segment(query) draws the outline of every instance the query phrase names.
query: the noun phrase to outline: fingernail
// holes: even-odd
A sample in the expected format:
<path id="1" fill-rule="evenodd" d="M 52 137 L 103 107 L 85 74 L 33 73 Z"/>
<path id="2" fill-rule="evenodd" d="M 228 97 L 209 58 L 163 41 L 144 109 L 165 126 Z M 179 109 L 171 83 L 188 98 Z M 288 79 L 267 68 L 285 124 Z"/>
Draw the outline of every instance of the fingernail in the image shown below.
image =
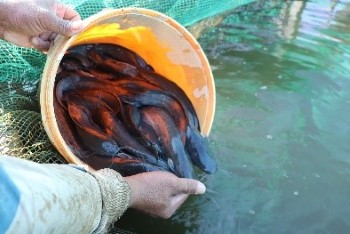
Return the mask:
<path id="1" fill-rule="evenodd" d="M 206 187 L 203 183 L 199 182 L 197 183 L 196 194 L 204 194 L 206 190 Z"/>

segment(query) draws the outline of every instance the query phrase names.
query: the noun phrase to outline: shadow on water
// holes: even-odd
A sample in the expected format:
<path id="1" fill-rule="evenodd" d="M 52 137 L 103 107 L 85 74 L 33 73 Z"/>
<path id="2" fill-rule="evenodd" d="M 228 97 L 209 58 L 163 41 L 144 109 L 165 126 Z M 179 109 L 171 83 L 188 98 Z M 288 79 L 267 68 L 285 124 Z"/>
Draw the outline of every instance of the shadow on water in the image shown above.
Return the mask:
<path id="1" fill-rule="evenodd" d="M 349 141 L 350 125 L 350 0 L 276 1 L 271 0 L 251 4 L 221 16 L 214 21 L 217 26 L 199 32 L 199 41 L 206 53 L 213 69 L 217 92 L 217 110 L 210 138 L 212 147 L 218 161 L 220 171 L 213 175 L 201 175 L 201 180 L 208 186 L 208 192 L 204 196 L 191 197 L 172 219 L 166 220 L 155 219 L 130 210 L 118 223 L 119 226 L 138 233 L 347 233 L 350 228 L 350 149 Z"/>

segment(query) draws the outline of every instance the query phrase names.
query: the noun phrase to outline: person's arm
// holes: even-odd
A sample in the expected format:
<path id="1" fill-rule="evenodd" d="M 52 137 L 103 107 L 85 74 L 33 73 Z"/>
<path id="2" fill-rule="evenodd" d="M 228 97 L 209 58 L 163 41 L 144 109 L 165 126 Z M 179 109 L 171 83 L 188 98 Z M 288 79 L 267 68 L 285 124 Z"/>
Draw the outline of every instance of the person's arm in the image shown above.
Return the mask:
<path id="1" fill-rule="evenodd" d="M 0 0 L 0 39 L 3 39 L 19 46 L 28 47 L 33 47 L 43 51 L 48 50 L 57 34 L 71 36 L 76 34 L 83 30 L 83 24 L 78 13 L 75 10 L 64 5 L 55 0 Z"/>
<path id="2" fill-rule="evenodd" d="M 128 185 L 122 177 L 117 173 L 110 170 L 102 170 L 95 173 L 89 173 L 83 170 L 77 169 L 69 165 L 47 164 L 39 164 L 22 159 L 5 156 L 0 156 L 0 188 L 1 192 L 0 203 L 0 214 L 1 220 L 0 229 L 0 233 L 31 233 L 99 233 L 105 231 L 108 226 L 119 218 L 129 206 L 131 191 Z"/>
<path id="3" fill-rule="evenodd" d="M 179 178 L 168 172 L 149 172 L 123 178 L 120 174 L 110 169 L 103 169 L 96 172 L 78 169 L 71 165 L 47 164 L 40 164 L 25 160 L 6 156 L 0 156 L 0 215 L 1 219 L 0 226 L 0 233 L 105 233 L 109 227 L 121 217 L 126 209 L 130 207 L 157 217 L 168 218 L 177 210 L 190 194 L 200 194 L 205 192 L 205 186 L 197 180 Z"/>

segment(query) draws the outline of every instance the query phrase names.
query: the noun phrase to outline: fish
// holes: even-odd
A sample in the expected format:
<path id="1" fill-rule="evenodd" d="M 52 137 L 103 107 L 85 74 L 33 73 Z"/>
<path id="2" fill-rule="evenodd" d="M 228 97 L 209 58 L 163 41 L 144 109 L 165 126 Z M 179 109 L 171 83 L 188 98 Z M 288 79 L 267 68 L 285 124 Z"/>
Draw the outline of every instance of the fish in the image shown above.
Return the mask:
<path id="1" fill-rule="evenodd" d="M 73 154 L 78 156 L 80 158 L 85 158 L 91 155 L 92 153 L 90 150 L 85 147 L 84 146 L 81 142 L 75 130 L 74 124 L 71 119 L 69 115 L 66 112 L 58 103 L 56 99 L 54 99 L 54 110 L 55 116 L 60 132 L 66 143 L 73 153 Z"/>
<path id="2" fill-rule="evenodd" d="M 55 83 L 55 90 L 57 85 L 60 80 L 64 79 L 69 76 L 74 76 L 89 77 L 93 78 L 94 76 L 88 72 L 83 70 L 71 71 L 62 69 L 56 76 Z"/>
<path id="3" fill-rule="evenodd" d="M 125 47 L 118 45 L 114 44 L 103 43 L 99 44 L 94 44 L 94 45 L 89 51 L 89 57 L 94 60 L 101 60 L 108 58 L 135 66 L 135 67 L 147 70 L 153 70 L 153 69 L 150 65 L 146 63 L 146 61 L 137 54 L 134 52 L 130 50 Z"/>
<path id="4" fill-rule="evenodd" d="M 188 155 L 184 148 L 180 135 L 173 121 L 168 113 L 159 108 L 150 106 L 147 106 L 140 108 L 141 118 L 144 123 L 149 125 L 152 129 L 153 128 L 158 137 L 159 143 L 160 146 L 164 155 L 164 159 L 170 158 L 170 160 L 173 164 L 174 172 L 177 176 L 184 178 L 194 178 L 194 173 L 192 165 Z"/>
<path id="5" fill-rule="evenodd" d="M 117 75 L 116 74 L 112 72 L 106 71 L 97 67 L 94 68 L 89 70 L 89 74 L 92 74 L 90 75 L 97 79 L 106 80 L 111 80 L 109 81 L 116 79 L 117 77 Z"/>
<path id="6" fill-rule="evenodd" d="M 153 165 L 158 165 L 158 158 L 143 145 L 139 143 L 141 142 L 129 132 L 126 128 L 124 124 L 109 111 L 104 108 L 99 108 L 99 117 L 102 123 L 104 124 L 104 128 L 108 135 L 112 136 L 115 141 L 120 145 L 123 146 L 123 150 L 126 150 L 139 159 L 141 159 L 145 162 L 149 163 Z"/>
<path id="7" fill-rule="evenodd" d="M 88 56 L 88 51 L 91 46 L 87 45 L 77 45 L 79 46 L 75 46 L 68 49 L 65 54 L 61 61 L 61 64 L 63 68 L 73 71 L 82 69 L 87 70 L 88 70 L 94 66 L 95 64 Z"/>
<path id="8" fill-rule="evenodd" d="M 111 165 L 108 167 L 117 171 L 123 176 L 131 176 L 137 174 L 146 172 L 159 171 L 168 171 L 163 168 L 155 165 L 153 165 L 138 159 L 126 159 L 114 158 Z"/>
<path id="9" fill-rule="evenodd" d="M 123 122 L 127 127 L 129 129 L 137 129 L 138 124 L 140 120 L 140 114 L 138 110 L 135 106 L 127 104 L 128 103 L 123 103 L 123 105 L 124 107 L 122 112 L 121 113 L 120 117 Z M 141 136 L 139 133 L 138 136 Z"/>
<path id="10" fill-rule="evenodd" d="M 63 59 L 62 60 L 60 64 L 61 69 L 65 71 L 76 71 L 80 70 L 84 68 L 79 61 L 78 61 L 74 59 L 65 58 Z"/>
<path id="11" fill-rule="evenodd" d="M 60 64 L 60 71 L 56 76 L 54 97 L 55 112 L 64 126 L 60 129 L 70 128 L 66 135 L 66 141 L 72 147 L 77 144 L 76 150 L 86 163 L 91 164 L 93 168 L 109 167 L 118 171 L 125 176 L 145 172 L 158 170 L 169 171 L 182 178 L 195 178 L 194 166 L 207 173 L 212 174 L 217 170 L 217 165 L 210 147 L 208 139 L 200 134 L 200 126 L 197 114 L 192 103 L 184 91 L 174 82 L 159 74 L 141 57 L 136 53 L 122 46 L 111 44 L 100 43 L 96 44 L 81 45 L 70 48 L 66 53 Z"/>
<path id="12" fill-rule="evenodd" d="M 153 148 L 154 151 L 159 158 L 162 154 L 162 149 L 159 141 L 159 137 L 153 128 L 148 124 L 143 121 L 142 122 L 140 110 L 136 107 L 132 105 L 128 105 L 128 112 L 130 116 L 130 119 L 133 125 L 132 126 L 139 131 L 140 135 L 148 145 L 149 147 Z"/>
<path id="13" fill-rule="evenodd" d="M 102 130 L 97 124 L 92 121 L 92 115 L 91 111 L 85 105 L 84 100 L 78 99 L 78 98 L 74 100 L 72 99 L 67 103 L 68 107 L 68 112 L 76 127 L 76 130 L 83 144 L 90 150 L 100 155 L 104 156 L 113 157 L 119 152 L 120 148 L 117 143 Z"/>
<path id="14" fill-rule="evenodd" d="M 168 113 L 176 122 L 180 122 L 176 126 L 179 131 L 186 149 L 194 165 L 196 166 L 205 172 L 211 174 L 215 172 L 217 168 L 216 162 L 213 158 L 213 155 L 210 149 L 209 144 L 207 137 L 203 137 L 199 131 L 188 125 L 184 114 L 181 109 L 177 104 L 176 100 L 171 100 L 171 97 L 157 91 L 148 91 L 146 92 L 128 99 L 124 97 L 122 100 L 125 102 L 131 103 L 139 107 L 146 106 L 152 106 L 160 108 Z M 153 138 L 153 144 L 156 149 L 159 149 L 159 143 L 154 143 L 154 133 L 149 130 L 142 133 L 147 137 L 150 142 Z M 141 129 L 147 129 L 147 126 L 140 126 Z M 186 140 L 183 140 L 184 136 Z"/>
<path id="15" fill-rule="evenodd" d="M 93 169 L 98 170 L 105 168 L 109 168 L 114 162 L 112 161 L 115 159 L 124 159 L 129 160 L 136 159 L 131 155 L 120 151 L 114 156 L 116 157 L 102 157 L 104 156 L 94 154 L 89 157 L 83 158 L 84 162 L 91 166 Z"/>
<path id="16" fill-rule="evenodd" d="M 136 94 L 148 91 L 149 90 L 161 90 L 159 87 L 144 80 L 136 77 L 133 77 L 132 79 L 124 77 L 122 78 L 118 78 L 117 80 L 113 81 L 113 85 L 114 85 L 119 88 L 124 90 L 128 90 L 130 94 Z M 120 96 L 121 96 L 124 94 L 122 93 Z"/>
<path id="17" fill-rule="evenodd" d="M 96 67 L 95 69 L 103 70 L 103 71 L 112 73 L 117 77 L 131 77 L 138 76 L 139 74 L 139 69 L 136 67 L 127 63 L 121 62 L 106 58 L 107 59 L 96 60 Z"/>
<path id="18" fill-rule="evenodd" d="M 82 98 L 87 101 L 93 101 L 97 105 L 101 105 L 101 102 L 109 108 L 109 110 L 116 114 L 122 111 L 123 107 L 120 99 L 118 95 L 114 93 L 115 94 L 112 94 L 103 90 L 95 89 L 83 89 L 81 90 L 76 90 L 69 92 L 69 97 L 77 96 Z"/>
<path id="19" fill-rule="evenodd" d="M 62 79 L 57 83 L 55 93 L 56 96 L 58 101 L 63 108 L 67 109 L 66 104 L 66 98 L 70 92 L 76 92 L 76 90 L 102 90 L 107 93 L 112 94 L 128 94 L 128 91 L 113 86 L 113 83 L 112 83 L 108 81 L 100 80 L 97 82 L 96 78 L 91 77 L 75 75 L 70 75 Z"/>
<path id="20" fill-rule="evenodd" d="M 217 168 L 217 164 L 215 160 L 212 152 L 209 146 L 209 142 L 208 137 L 203 137 L 199 131 L 190 127 L 188 127 L 187 132 L 187 136 L 186 141 L 185 148 L 189 153 L 192 163 L 200 169 L 205 172 L 209 174 L 212 174 L 216 172 Z"/>
<path id="21" fill-rule="evenodd" d="M 176 126 L 180 133 L 182 141 L 185 145 L 186 139 L 186 133 L 188 124 L 186 116 L 183 109 L 178 101 L 165 93 L 159 90 L 148 90 L 140 94 L 131 96 L 121 96 L 122 101 L 131 104 L 136 107 L 149 106 L 154 106 L 160 108 L 164 111 L 167 111 L 175 123 Z"/>
<path id="22" fill-rule="evenodd" d="M 151 71 L 143 71 L 145 70 L 141 71 L 141 78 L 142 78 L 151 84 L 158 86 L 160 90 L 166 91 L 168 95 L 178 100 L 183 108 L 186 114 L 189 123 L 188 124 L 194 128 L 198 129 L 200 132 L 200 127 L 197 115 L 193 106 L 191 102 L 188 98 L 186 94 L 178 85 L 159 74 L 155 72 Z"/>

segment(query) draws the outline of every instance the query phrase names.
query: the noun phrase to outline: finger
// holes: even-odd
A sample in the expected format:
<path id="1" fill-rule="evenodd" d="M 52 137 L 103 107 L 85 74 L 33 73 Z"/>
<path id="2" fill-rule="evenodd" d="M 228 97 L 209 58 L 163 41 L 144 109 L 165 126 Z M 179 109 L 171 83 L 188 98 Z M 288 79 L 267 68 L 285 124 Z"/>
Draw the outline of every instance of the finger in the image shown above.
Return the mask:
<path id="1" fill-rule="evenodd" d="M 52 33 L 49 39 L 51 41 L 52 41 L 57 37 L 57 33 Z"/>
<path id="2" fill-rule="evenodd" d="M 66 9 L 64 13 L 63 19 L 71 20 L 72 21 L 80 21 L 81 19 L 81 18 L 78 12 L 77 13 L 74 9 L 67 7 L 66 8 Z"/>
<path id="3" fill-rule="evenodd" d="M 39 37 L 35 37 L 31 38 L 31 41 L 30 41 L 33 47 L 41 51 L 46 51 L 48 50 L 50 46 L 50 42 Z"/>
<path id="4" fill-rule="evenodd" d="M 45 41 L 49 40 L 50 38 L 53 33 L 54 32 L 45 32 L 39 35 L 40 39 L 41 39 Z"/>
<path id="5" fill-rule="evenodd" d="M 56 39 L 57 33 L 51 32 L 45 32 L 41 34 L 40 33 L 39 37 L 41 40 L 47 42 L 46 44 L 50 44 L 49 45 L 49 48 L 53 46 L 54 41 L 55 37 Z M 45 47 L 43 51 L 49 50 L 47 48 L 46 50 L 46 45 L 45 46 Z M 34 43 L 36 43 L 35 41 Z M 40 45 L 40 42 L 39 43 Z"/>
<path id="6" fill-rule="evenodd" d="M 173 196 L 173 198 L 171 200 L 171 206 L 175 208 L 175 210 L 173 211 L 175 211 L 185 202 L 189 195 L 187 194 L 178 194 L 180 195 Z"/>
<path id="7" fill-rule="evenodd" d="M 81 20 L 81 18 L 78 12 L 74 10 L 74 9 L 70 7 L 59 3 L 59 4 L 56 5 L 56 14 L 57 16 L 66 20 L 75 21 Z"/>
<path id="8" fill-rule="evenodd" d="M 50 44 L 49 47 L 52 47 L 53 43 L 53 42 L 55 39 L 57 35 L 57 33 L 51 32 L 45 32 L 39 35 L 39 36 L 41 40 L 46 41 Z"/>
<path id="9" fill-rule="evenodd" d="M 178 194 L 182 193 L 185 194 L 201 194 L 205 193 L 206 188 L 204 184 L 196 180 L 181 178 L 183 179 L 179 179 L 179 183 L 177 183 Z"/>
<path id="10" fill-rule="evenodd" d="M 75 21 L 66 20 L 59 17 L 53 14 L 47 14 L 46 17 L 45 22 L 47 23 L 45 26 L 45 30 L 50 31 L 52 31 L 65 36 L 72 36 L 82 31 L 83 27 L 83 23 L 81 20 Z"/>

